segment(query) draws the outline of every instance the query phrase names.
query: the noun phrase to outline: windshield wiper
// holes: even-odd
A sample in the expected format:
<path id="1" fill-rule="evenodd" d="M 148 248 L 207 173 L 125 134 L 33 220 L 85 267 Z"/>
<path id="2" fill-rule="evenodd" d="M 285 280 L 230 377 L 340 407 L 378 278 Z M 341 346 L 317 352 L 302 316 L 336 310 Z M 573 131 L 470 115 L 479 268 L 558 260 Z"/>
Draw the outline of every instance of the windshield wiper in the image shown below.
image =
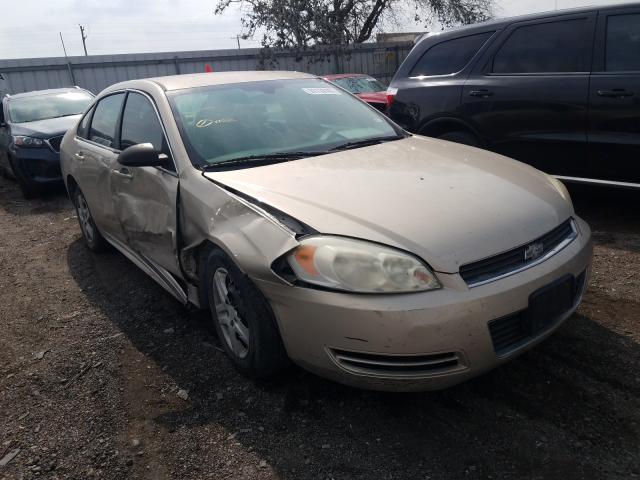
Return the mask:
<path id="1" fill-rule="evenodd" d="M 300 151 L 296 152 L 279 152 L 267 154 L 262 154 L 240 157 L 216 163 L 200 165 L 201 170 L 214 170 L 232 166 L 253 165 L 275 163 L 282 161 L 296 160 L 302 158 L 321 155 L 327 153 L 323 151 Z"/>
<path id="2" fill-rule="evenodd" d="M 357 148 L 379 144 L 391 141 L 398 140 L 405 138 L 405 135 L 395 135 L 389 136 L 375 137 L 356 141 L 352 141 L 340 144 L 332 148 L 328 151 L 336 151 L 352 149 Z"/>
<path id="3" fill-rule="evenodd" d="M 68 114 L 64 114 L 51 117 L 47 117 L 50 119 L 56 118 L 60 118 L 70 116 L 79 115 L 79 113 L 70 113 Z"/>

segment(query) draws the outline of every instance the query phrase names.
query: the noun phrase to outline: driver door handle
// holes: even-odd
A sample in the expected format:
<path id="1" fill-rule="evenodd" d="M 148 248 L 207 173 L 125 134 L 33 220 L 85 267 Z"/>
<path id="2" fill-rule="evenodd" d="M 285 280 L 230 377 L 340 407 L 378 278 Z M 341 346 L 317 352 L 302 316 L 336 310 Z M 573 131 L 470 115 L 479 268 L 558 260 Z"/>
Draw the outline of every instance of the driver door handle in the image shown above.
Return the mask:
<path id="1" fill-rule="evenodd" d="M 132 179 L 133 175 L 131 171 L 127 168 L 123 167 L 118 170 L 119 169 L 112 169 L 112 174 L 119 177 L 128 179 Z"/>

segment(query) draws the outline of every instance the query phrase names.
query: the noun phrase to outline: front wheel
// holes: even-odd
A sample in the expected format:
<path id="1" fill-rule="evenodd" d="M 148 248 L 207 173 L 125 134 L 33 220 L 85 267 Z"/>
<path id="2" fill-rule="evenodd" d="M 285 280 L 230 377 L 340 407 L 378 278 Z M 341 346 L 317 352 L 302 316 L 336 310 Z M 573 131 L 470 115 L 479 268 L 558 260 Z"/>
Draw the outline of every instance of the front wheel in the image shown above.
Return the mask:
<path id="1" fill-rule="evenodd" d="M 108 249 L 108 244 L 96 226 L 91 214 L 87 201 L 82 192 L 79 188 L 75 188 L 73 195 L 73 199 L 79 223 L 86 246 L 92 251 L 98 253 Z"/>
<path id="2" fill-rule="evenodd" d="M 283 370 L 289 363 L 274 316 L 265 298 L 257 288 L 222 251 L 212 250 L 207 255 L 204 266 L 206 279 L 207 295 L 214 325 L 224 350 L 235 366 L 242 373 L 253 378 L 263 378 L 271 376 Z"/>

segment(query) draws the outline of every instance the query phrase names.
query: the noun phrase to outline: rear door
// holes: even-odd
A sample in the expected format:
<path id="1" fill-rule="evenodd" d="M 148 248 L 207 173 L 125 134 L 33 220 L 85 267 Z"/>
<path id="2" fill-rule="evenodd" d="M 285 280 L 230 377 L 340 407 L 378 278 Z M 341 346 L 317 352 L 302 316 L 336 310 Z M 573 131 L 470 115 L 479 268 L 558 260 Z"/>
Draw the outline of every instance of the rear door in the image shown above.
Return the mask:
<path id="1" fill-rule="evenodd" d="M 459 106 L 462 87 L 467 76 L 473 59 L 495 32 L 487 31 L 440 41 L 429 39 L 419 43 L 411 52 L 394 77 L 391 87 L 397 91 L 389 112 L 390 117 L 404 128 L 412 132 L 431 135 L 435 133 L 424 129 L 425 125 L 440 117 L 450 117 Z"/>
<path id="2" fill-rule="evenodd" d="M 590 169 L 587 176 L 591 178 L 636 183 L 640 183 L 640 7 L 601 11 L 598 21 L 593 73 L 591 79 L 590 95 L 589 142 L 589 161 Z"/>
<path id="3" fill-rule="evenodd" d="M 126 237 L 126 242 L 131 249 L 176 275 L 180 275 L 177 253 L 177 210 L 178 176 L 173 162 L 168 168 L 148 167 L 125 167 L 114 161 L 111 169 L 110 196 L 114 204 L 115 214 Z M 134 145 L 144 143 L 151 143 L 159 153 L 164 153 L 172 160 L 172 154 L 167 141 L 163 126 L 152 99 L 145 92 L 129 91 L 122 115 L 120 137 L 120 146 L 122 150 Z"/>
<path id="4" fill-rule="evenodd" d="M 550 17 L 533 21 L 519 22 L 508 26 L 479 62 L 464 86 L 462 96 L 462 113 L 480 133 L 489 149 L 525 162 L 552 174 L 582 174 L 586 167 L 586 141 L 589 76 L 596 13 L 586 13 Z"/>

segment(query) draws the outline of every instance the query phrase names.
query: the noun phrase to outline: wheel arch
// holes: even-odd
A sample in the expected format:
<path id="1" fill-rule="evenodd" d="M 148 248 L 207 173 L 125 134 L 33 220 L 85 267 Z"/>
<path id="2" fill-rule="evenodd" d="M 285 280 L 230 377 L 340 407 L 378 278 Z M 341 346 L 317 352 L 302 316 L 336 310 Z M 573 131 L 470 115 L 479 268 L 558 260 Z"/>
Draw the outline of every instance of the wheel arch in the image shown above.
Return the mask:
<path id="1" fill-rule="evenodd" d="M 73 195 L 75 191 L 78 187 L 78 184 L 74 177 L 70 174 L 68 174 L 65 179 L 66 188 L 69 198 L 73 200 Z"/>
<path id="2" fill-rule="evenodd" d="M 485 142 L 483 138 L 476 129 L 467 122 L 457 117 L 438 117 L 438 118 L 427 120 L 418 131 L 422 135 L 436 138 L 446 133 L 457 131 L 462 131 L 471 134 L 476 137 L 483 146 Z"/>

